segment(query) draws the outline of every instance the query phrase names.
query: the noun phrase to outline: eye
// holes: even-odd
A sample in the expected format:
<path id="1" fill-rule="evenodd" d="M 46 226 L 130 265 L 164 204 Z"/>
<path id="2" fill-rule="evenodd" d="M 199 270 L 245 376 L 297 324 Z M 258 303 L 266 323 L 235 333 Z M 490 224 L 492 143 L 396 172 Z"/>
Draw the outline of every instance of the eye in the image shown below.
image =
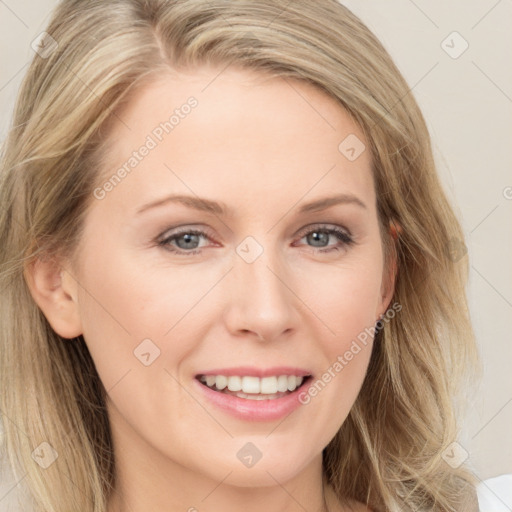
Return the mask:
<path id="1" fill-rule="evenodd" d="M 167 236 L 159 241 L 158 245 L 163 247 L 173 253 L 180 255 L 190 255 L 197 254 L 201 252 L 198 248 L 198 245 L 201 238 L 211 239 L 209 233 L 204 231 L 192 229 L 184 229 Z"/>
<path id="2" fill-rule="evenodd" d="M 312 243 L 311 248 L 317 250 L 312 252 L 317 252 L 324 253 L 333 251 L 337 251 L 354 243 L 354 241 L 350 234 L 339 227 L 317 226 L 299 234 L 301 240 L 305 238 L 308 243 Z M 200 239 L 213 240 L 211 234 L 207 231 L 185 228 L 166 236 L 158 241 L 158 245 L 175 254 L 185 256 L 198 254 L 201 252 Z M 334 237 L 337 241 L 337 244 L 329 246 L 330 237 Z"/>
<path id="3" fill-rule="evenodd" d="M 316 226 L 301 234 L 301 240 L 305 238 L 308 242 L 314 244 L 310 247 L 319 248 L 317 252 L 323 253 L 337 251 L 354 243 L 352 236 L 344 230 L 336 226 L 332 227 L 325 226 Z M 335 245 L 328 245 L 330 237 L 334 237 L 339 242 Z"/>

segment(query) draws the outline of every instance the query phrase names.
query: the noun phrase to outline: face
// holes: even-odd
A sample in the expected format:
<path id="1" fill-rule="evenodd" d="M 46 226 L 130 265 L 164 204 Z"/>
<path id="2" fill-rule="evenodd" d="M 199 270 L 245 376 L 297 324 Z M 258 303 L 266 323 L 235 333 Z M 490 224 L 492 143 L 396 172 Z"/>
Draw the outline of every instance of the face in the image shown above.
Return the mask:
<path id="1" fill-rule="evenodd" d="M 77 280 L 77 313 L 81 330 L 108 394 L 108 407 L 115 443 L 129 452 L 148 455 L 155 464 L 174 464 L 220 481 L 231 470 L 230 481 L 237 485 L 269 485 L 268 471 L 282 482 L 315 462 L 347 417 L 362 384 L 371 352 L 372 338 L 354 348 L 354 341 L 383 315 L 389 302 L 369 150 L 363 151 L 364 135 L 339 104 L 319 90 L 298 81 L 267 78 L 248 71 L 201 69 L 165 77 L 140 90 L 120 115 L 109 137 L 110 146 L 87 218 L 73 273 Z M 230 392 L 207 388 L 215 383 L 220 388 L 227 384 Z"/>

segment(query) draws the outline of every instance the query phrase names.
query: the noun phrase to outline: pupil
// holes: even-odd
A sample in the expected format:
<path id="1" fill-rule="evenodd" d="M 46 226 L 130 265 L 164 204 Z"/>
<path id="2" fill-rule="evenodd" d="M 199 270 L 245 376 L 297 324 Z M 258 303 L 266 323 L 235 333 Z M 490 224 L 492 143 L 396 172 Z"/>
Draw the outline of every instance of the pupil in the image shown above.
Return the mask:
<path id="1" fill-rule="evenodd" d="M 184 245 L 179 243 L 180 240 L 185 240 L 185 244 L 189 244 L 192 242 L 196 242 L 197 244 L 198 235 L 192 234 L 185 234 L 183 235 L 177 239 L 178 244 L 179 248 L 188 249 L 192 248 L 188 245 L 185 245 L 183 248 L 182 245 Z"/>
<path id="2" fill-rule="evenodd" d="M 326 244 L 328 241 L 329 234 L 322 232 L 314 232 L 309 235 L 309 236 L 313 238 L 309 239 L 312 240 L 316 242 L 320 241 L 321 243 L 322 241 Z M 324 245 L 319 245 L 322 246 Z"/>

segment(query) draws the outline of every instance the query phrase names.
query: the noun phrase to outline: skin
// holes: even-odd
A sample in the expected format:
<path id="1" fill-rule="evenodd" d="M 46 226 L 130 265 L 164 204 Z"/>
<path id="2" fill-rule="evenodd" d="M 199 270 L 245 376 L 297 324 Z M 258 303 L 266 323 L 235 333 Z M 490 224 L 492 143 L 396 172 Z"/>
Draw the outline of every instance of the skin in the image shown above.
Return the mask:
<path id="1" fill-rule="evenodd" d="M 359 333 L 374 325 L 391 302 L 393 275 L 384 266 L 369 150 L 351 162 L 337 149 L 341 141 L 353 133 L 368 146 L 360 129 L 336 101 L 310 85 L 231 68 L 222 71 L 207 67 L 162 77 L 136 93 L 112 128 L 102 184 L 145 142 L 147 135 L 192 95 L 199 103 L 103 200 L 92 199 L 76 260 L 53 265 L 40 259 L 31 270 L 30 291 L 55 330 L 64 337 L 83 335 L 106 389 L 119 478 L 108 512 L 189 510 L 210 511 L 318 511 L 322 510 L 322 451 L 346 419 L 362 385 L 371 352 L 371 340 L 308 405 L 301 406 L 282 421 L 247 422 L 214 408 L 192 385 L 195 374 L 212 368 L 251 365 L 262 367 L 285 365 L 307 368 L 317 379 L 348 349 Z M 233 210 L 233 216 L 221 216 L 170 203 L 138 213 L 140 207 L 171 194 L 185 194 L 220 201 Z M 200 254 L 175 255 L 167 247 L 190 252 L 182 238 L 160 247 L 156 240 L 172 233 L 177 226 L 206 230 L 212 236 L 195 238 Z M 355 195 L 366 207 L 352 203 L 338 204 L 322 211 L 297 214 L 298 208 L 309 201 L 340 193 Z M 333 235 L 319 241 L 306 234 L 320 224 L 348 230 L 355 243 L 346 246 Z M 235 250 L 248 235 L 254 238 L 264 251 L 253 263 L 246 263 Z M 160 356 L 146 367 L 134 355 L 135 348 L 147 337 L 160 349 Z M 251 469 L 243 466 L 236 454 L 248 441 L 256 445 L 263 456 Z M 348 511 L 327 488 L 329 510 Z M 323 254 L 320 249 L 339 247 L 338 251 Z M 368 510 L 355 502 L 350 510 Z"/>

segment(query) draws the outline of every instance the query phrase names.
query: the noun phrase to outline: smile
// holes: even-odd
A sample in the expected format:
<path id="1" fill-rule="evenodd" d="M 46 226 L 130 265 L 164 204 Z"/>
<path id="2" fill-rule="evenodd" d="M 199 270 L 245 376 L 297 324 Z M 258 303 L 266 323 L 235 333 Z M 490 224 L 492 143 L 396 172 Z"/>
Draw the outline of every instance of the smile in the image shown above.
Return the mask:
<path id="1" fill-rule="evenodd" d="M 313 377 L 305 372 L 301 375 L 269 375 L 258 377 L 251 375 L 226 375 L 216 372 L 209 375 L 199 374 L 193 380 L 198 391 L 205 401 L 205 407 L 213 407 L 241 420 L 251 422 L 280 420 L 304 405 L 299 399 L 300 395 L 307 392 L 313 381 Z"/>
<path id="2" fill-rule="evenodd" d="M 249 376 L 202 375 L 199 375 L 198 380 L 212 390 L 241 398 L 252 400 L 270 400 L 280 398 L 289 394 L 302 386 L 308 376 L 284 375 L 263 377 Z"/>

